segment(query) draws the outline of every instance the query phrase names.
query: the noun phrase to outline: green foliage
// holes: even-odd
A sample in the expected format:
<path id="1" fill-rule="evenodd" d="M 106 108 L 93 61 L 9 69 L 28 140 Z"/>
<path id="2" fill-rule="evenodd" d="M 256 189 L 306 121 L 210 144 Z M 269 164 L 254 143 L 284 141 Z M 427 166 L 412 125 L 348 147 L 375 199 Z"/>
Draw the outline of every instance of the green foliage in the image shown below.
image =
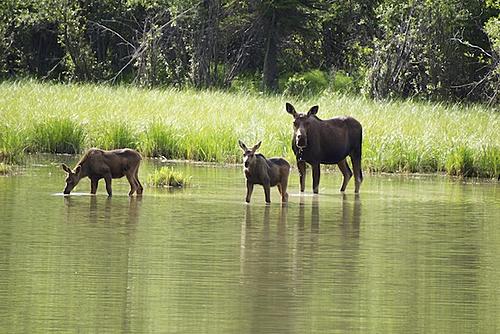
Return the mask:
<path id="1" fill-rule="evenodd" d="M 13 173 L 13 168 L 12 166 L 8 164 L 0 163 L 0 175 L 9 175 Z"/>
<path id="2" fill-rule="evenodd" d="M 284 110 L 285 101 L 293 102 L 298 111 L 304 112 L 313 105 L 320 105 L 318 117 L 325 119 L 338 115 L 350 115 L 358 119 L 363 126 L 363 170 L 377 172 L 441 172 L 489 177 L 497 177 L 500 170 L 500 114 L 484 106 L 445 105 L 407 101 L 375 102 L 362 97 L 346 94 L 327 94 L 292 100 L 288 97 L 251 94 L 234 94 L 214 91 L 138 89 L 127 87 L 49 85 L 33 82 L 0 84 L 0 148 L 5 162 L 17 155 L 20 159 L 25 146 L 29 151 L 54 152 L 61 141 L 67 147 L 56 151 L 74 151 L 96 146 L 107 148 L 136 147 L 146 156 L 163 156 L 169 159 L 187 159 L 228 163 L 241 162 L 241 153 L 237 144 L 238 139 L 251 143 L 263 142 L 261 152 L 268 157 L 277 156 L 284 157 L 293 165 L 295 160 L 290 143 L 292 135 L 292 119 Z M 54 109 L 65 118 L 53 117 Z M 72 145 L 65 144 L 68 138 L 75 138 Z"/>
<path id="3" fill-rule="evenodd" d="M 100 131 L 101 132 L 97 140 L 96 139 L 97 146 L 106 149 L 131 148 L 135 149 L 137 146 L 138 139 L 137 135 L 132 127 L 128 123 L 121 121 L 115 121 L 104 124 Z"/>
<path id="4" fill-rule="evenodd" d="M 69 153 L 72 154 L 80 152 L 84 146 L 85 138 L 85 132 L 82 126 L 75 121 L 69 118 L 58 118 L 48 117 L 48 118 L 40 120 L 35 123 L 29 128 L 27 134 L 29 141 L 26 149 L 30 152 L 65 153 Z"/>
<path id="5" fill-rule="evenodd" d="M 190 184 L 191 177 L 183 174 L 182 172 L 173 170 L 173 168 L 167 167 L 162 167 L 159 169 L 155 170 L 152 174 L 147 177 L 147 182 L 150 186 L 157 187 L 170 187 L 181 188 L 189 186 Z"/>
<path id="6" fill-rule="evenodd" d="M 289 95 L 306 96 L 316 95 L 327 89 L 329 84 L 327 75 L 323 72 L 319 70 L 313 70 L 300 74 L 295 74 L 290 77 L 287 81 L 285 85 L 285 89 L 284 93 Z"/>

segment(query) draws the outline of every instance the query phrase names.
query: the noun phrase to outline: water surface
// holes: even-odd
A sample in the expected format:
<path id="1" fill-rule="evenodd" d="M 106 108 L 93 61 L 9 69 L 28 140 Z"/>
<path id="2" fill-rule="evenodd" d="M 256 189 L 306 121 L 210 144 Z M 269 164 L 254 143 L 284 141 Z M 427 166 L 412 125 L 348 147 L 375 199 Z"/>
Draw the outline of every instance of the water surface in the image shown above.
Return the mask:
<path id="1" fill-rule="evenodd" d="M 128 185 L 125 179 L 113 182 L 114 197 L 107 198 L 102 180 L 97 196 L 89 196 L 89 180 L 83 180 L 72 196 L 60 196 L 64 185 L 64 174 L 57 165 L 68 158 L 47 156 L 32 162 L 19 175 L 0 178 L 0 333 L 91 332 L 124 333 L 495 333 L 500 331 L 500 189 L 498 183 L 454 180 L 441 177 L 367 176 L 358 197 L 353 194 L 353 180 L 344 196 L 338 192 L 341 182 L 339 173 L 323 174 L 319 196 L 312 196 L 309 174 L 306 195 L 298 194 L 298 174 L 293 171 L 290 182 L 290 204 L 280 205 L 277 189 L 272 189 L 272 205 L 265 206 L 262 188 L 256 186 L 250 206 L 244 203 L 245 189 L 242 168 L 186 164 L 175 164 L 176 168 L 192 176 L 193 187 L 183 190 L 146 188 L 143 198 L 127 198 Z M 158 163 L 147 161 L 139 173 L 142 182 Z"/>

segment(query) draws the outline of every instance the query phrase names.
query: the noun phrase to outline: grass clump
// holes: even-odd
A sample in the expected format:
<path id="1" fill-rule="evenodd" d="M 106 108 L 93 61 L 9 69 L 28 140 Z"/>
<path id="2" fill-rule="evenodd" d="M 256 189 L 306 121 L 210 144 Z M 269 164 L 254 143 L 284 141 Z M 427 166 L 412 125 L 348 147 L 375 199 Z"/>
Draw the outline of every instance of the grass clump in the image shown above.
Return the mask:
<path id="1" fill-rule="evenodd" d="M 13 167 L 10 165 L 2 163 L 0 163 L 0 175 L 9 175 L 13 173 Z"/>
<path id="2" fill-rule="evenodd" d="M 128 148 L 137 149 L 138 137 L 131 125 L 127 123 L 119 121 L 115 122 L 107 122 L 100 128 L 99 132 L 94 141 L 95 143 L 93 146 L 99 147 L 107 150 L 123 148 Z"/>
<path id="3" fill-rule="evenodd" d="M 155 170 L 152 174 L 147 177 L 148 184 L 154 187 L 170 187 L 181 188 L 189 186 L 191 177 L 183 174 L 182 172 L 176 171 L 169 167 L 162 167 L 159 169 Z"/>
<path id="4" fill-rule="evenodd" d="M 72 154 L 80 152 L 84 146 L 85 138 L 85 132 L 82 125 L 81 125 L 69 118 L 55 118 L 49 117 L 32 125 L 31 129 L 28 130 L 28 134 L 29 142 L 26 149 L 30 152 L 59 153 L 67 153 Z"/>

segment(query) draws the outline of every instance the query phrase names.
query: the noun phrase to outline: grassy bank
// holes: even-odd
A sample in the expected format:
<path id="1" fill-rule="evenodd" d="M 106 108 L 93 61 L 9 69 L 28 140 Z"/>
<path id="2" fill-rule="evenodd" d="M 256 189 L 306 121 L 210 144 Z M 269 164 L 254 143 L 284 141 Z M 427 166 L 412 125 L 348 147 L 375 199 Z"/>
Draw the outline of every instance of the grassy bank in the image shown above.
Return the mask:
<path id="1" fill-rule="evenodd" d="M 303 101 L 283 96 L 272 97 L 209 91 L 181 90 L 146 90 L 128 87 L 111 87 L 95 85 L 57 85 L 32 82 L 0 83 L 0 160 L 11 162 L 19 159 L 27 152 L 75 153 L 90 147 L 100 147 L 108 149 L 127 146 L 137 149 L 146 156 L 164 156 L 168 158 L 224 162 L 238 162 L 241 155 L 236 141 L 240 138 L 250 145 L 263 139 L 261 151 L 268 156 L 283 156 L 294 164 L 295 160 L 291 151 L 292 117 L 285 112 L 284 105 L 288 100 L 303 112 L 316 103 L 320 106 L 318 116 L 325 119 L 337 115 L 352 115 L 364 125 L 363 169 L 378 172 L 445 172 L 456 175 L 474 175 L 495 178 L 500 172 L 500 112 L 480 106 L 464 107 L 439 104 L 407 102 L 378 103 L 361 97 L 326 94 Z"/>

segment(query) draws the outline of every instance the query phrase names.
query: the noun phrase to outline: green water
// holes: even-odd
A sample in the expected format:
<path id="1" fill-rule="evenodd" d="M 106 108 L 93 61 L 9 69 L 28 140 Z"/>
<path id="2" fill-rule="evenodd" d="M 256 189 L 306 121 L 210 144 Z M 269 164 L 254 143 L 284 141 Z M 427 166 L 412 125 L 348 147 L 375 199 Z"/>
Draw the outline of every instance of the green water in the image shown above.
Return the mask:
<path id="1" fill-rule="evenodd" d="M 312 196 L 309 173 L 306 195 L 299 195 L 297 170 L 290 175 L 290 203 L 282 208 L 277 189 L 272 189 L 272 205 L 265 206 L 262 188 L 256 187 L 250 206 L 244 203 L 245 189 L 242 168 L 178 164 L 174 167 L 192 176 L 193 188 L 174 191 L 146 187 L 143 199 L 127 198 L 128 185 L 125 179 L 113 182 L 113 198 L 107 198 L 103 182 L 96 197 L 89 196 L 89 180 L 83 180 L 72 196 L 63 198 L 64 174 L 55 163 L 75 161 L 49 155 L 32 162 L 18 175 L 0 178 L 0 333 L 423 333 L 500 333 L 500 185 L 494 182 L 466 182 L 440 177 L 367 176 L 358 198 L 353 193 L 353 180 L 344 196 L 337 192 L 341 182 L 339 173 L 323 174 L 319 196 Z M 143 165 L 139 175 L 143 182 L 156 163 L 149 161 Z"/>

